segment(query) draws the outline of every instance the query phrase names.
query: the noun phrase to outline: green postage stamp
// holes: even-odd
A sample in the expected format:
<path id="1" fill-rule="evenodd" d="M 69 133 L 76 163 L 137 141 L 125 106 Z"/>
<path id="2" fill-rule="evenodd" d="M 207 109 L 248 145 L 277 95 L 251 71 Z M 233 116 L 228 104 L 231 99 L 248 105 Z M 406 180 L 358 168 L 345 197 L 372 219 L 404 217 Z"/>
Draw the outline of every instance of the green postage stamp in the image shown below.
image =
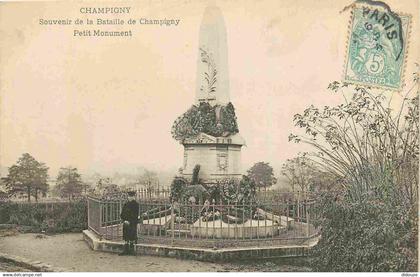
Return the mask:
<path id="1" fill-rule="evenodd" d="M 348 82 L 394 90 L 400 90 L 403 85 L 404 66 L 407 53 L 408 39 L 410 28 L 410 16 L 398 14 L 391 11 L 388 6 L 362 6 L 353 8 L 352 19 L 350 23 L 348 47 L 344 73 L 344 81 Z"/>

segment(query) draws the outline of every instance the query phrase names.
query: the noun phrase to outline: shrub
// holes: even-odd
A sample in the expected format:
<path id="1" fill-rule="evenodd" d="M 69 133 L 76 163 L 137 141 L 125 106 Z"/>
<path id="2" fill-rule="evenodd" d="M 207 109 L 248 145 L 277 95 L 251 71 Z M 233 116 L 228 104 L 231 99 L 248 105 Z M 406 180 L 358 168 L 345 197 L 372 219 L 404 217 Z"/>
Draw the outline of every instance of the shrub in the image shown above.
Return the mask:
<path id="1" fill-rule="evenodd" d="M 35 231 L 40 231 L 42 230 L 50 232 L 68 232 L 81 231 L 87 228 L 87 207 L 85 199 L 74 202 L 46 203 L 3 203 L 0 209 L 0 224 L 16 224 L 22 226 L 30 226 Z"/>
<path id="2" fill-rule="evenodd" d="M 239 132 L 238 128 L 237 121 L 233 104 L 229 103 L 225 106 L 221 106 L 217 105 L 212 107 L 209 103 L 205 102 L 193 106 L 189 110 L 179 117 L 177 118 L 172 127 L 172 134 L 173 138 L 181 142 L 185 139 L 193 137 L 202 132 L 212 136 L 224 136 L 228 134 L 235 134 Z"/>
<path id="3" fill-rule="evenodd" d="M 325 172 L 332 175 L 340 188 L 336 198 L 329 196 L 324 199 L 321 211 L 322 238 L 314 251 L 313 267 L 316 271 L 417 271 L 418 198 L 419 144 L 419 91 L 414 89 L 418 86 L 418 74 L 415 74 L 413 86 L 405 93 L 399 110 L 393 110 L 385 92 L 379 94 L 369 88 L 336 82 L 331 83 L 329 87 L 334 92 L 342 91 L 346 102 L 333 107 L 316 108 L 312 106 L 294 117 L 294 123 L 304 131 L 299 135 L 290 135 L 289 139 L 297 143 L 304 142 L 318 152 L 308 154 L 309 159 L 317 166 L 321 173 Z M 345 96 L 344 92 L 350 92 L 351 98 Z"/>
<path id="4" fill-rule="evenodd" d="M 367 196 L 364 201 L 350 203 L 345 200 L 329 196 L 323 199 L 323 218 L 321 223 L 322 227 L 322 237 L 318 244 L 313 250 L 312 268 L 317 271 L 417 271 L 417 235 L 418 231 L 417 218 L 417 208 L 407 211 L 398 204 Z"/>
<path id="5" fill-rule="evenodd" d="M 170 195 L 170 201 L 181 201 L 183 189 L 187 186 L 187 180 L 181 177 L 175 177 L 172 182 L 171 184 Z"/>

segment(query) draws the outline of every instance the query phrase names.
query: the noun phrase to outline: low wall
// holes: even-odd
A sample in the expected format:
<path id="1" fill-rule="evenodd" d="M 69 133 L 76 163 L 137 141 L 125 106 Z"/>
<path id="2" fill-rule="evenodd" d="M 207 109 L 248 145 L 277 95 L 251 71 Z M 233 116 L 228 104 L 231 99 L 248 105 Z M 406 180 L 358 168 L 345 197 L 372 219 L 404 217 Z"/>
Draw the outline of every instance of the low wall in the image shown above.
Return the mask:
<path id="1" fill-rule="evenodd" d="M 217 261 L 242 260 L 251 259 L 286 257 L 298 257 L 307 256 L 309 253 L 311 248 L 316 245 L 318 241 L 318 237 L 309 239 L 305 245 L 295 245 L 256 247 L 228 248 L 220 249 L 196 248 L 182 247 L 157 244 L 136 244 L 135 251 L 137 255 L 149 255 L 180 258 L 214 262 Z M 106 240 L 101 240 L 96 234 L 89 230 L 83 230 L 83 237 L 91 249 L 98 251 L 110 252 L 115 253 L 119 253 L 123 251 L 124 242 L 114 242 Z"/>

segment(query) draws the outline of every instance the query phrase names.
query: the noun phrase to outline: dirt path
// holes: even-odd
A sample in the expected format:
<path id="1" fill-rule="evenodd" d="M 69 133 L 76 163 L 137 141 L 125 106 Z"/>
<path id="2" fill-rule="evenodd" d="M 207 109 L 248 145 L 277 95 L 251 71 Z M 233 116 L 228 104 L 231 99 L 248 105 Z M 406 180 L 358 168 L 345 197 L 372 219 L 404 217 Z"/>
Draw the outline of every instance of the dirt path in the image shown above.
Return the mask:
<path id="1" fill-rule="evenodd" d="M 230 263 L 221 264 L 161 257 L 145 256 L 120 256 L 110 253 L 98 252 L 92 251 L 84 241 L 81 234 L 64 234 L 48 236 L 33 234 L 19 234 L 12 236 L 0 237 L 0 252 L 22 257 L 47 263 L 53 266 L 65 268 L 70 271 L 95 272 L 101 271 L 110 272 L 116 272 L 120 271 L 129 272 L 141 272 L 145 271 L 156 272 L 185 272 L 208 271 L 212 272 L 217 271 L 307 271 L 309 268 L 286 265 L 279 265 L 268 262 L 255 264 L 243 263 L 234 264 Z M 0 263 L 0 272 L 4 269 Z M 8 272 L 6 265 L 3 265 Z"/>

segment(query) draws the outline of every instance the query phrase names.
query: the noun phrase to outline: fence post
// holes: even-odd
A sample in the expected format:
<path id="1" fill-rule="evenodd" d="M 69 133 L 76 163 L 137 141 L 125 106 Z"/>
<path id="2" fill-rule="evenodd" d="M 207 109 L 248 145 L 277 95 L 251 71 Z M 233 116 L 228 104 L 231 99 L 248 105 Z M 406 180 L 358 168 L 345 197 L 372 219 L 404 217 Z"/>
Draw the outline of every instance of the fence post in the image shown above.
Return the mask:
<path id="1" fill-rule="evenodd" d="M 298 222 L 301 222 L 300 215 L 301 217 L 300 210 L 300 192 L 298 192 L 297 203 L 297 216 Z"/>
<path id="2" fill-rule="evenodd" d="M 173 246 L 174 242 L 174 206 L 173 208 L 174 202 L 172 202 L 171 205 L 171 246 Z"/>
<path id="3" fill-rule="evenodd" d="M 109 202 L 107 202 L 104 207 L 104 213 L 105 229 L 105 239 L 107 240 L 109 239 L 108 228 L 109 220 L 108 216 L 109 210 Z"/>
<path id="4" fill-rule="evenodd" d="M 87 205 L 88 221 L 88 230 L 90 230 L 90 222 L 91 218 L 90 211 L 89 205 L 90 207 L 90 200 L 88 196 L 87 198 Z"/>
<path id="5" fill-rule="evenodd" d="M 102 240 L 103 239 L 102 224 L 103 218 L 102 220 L 102 216 L 103 210 L 102 212 L 103 205 L 102 200 L 99 200 L 99 228 L 100 236 L 99 240 Z"/>
<path id="6" fill-rule="evenodd" d="M 306 211 L 306 215 L 307 231 L 306 229 L 307 233 L 307 237 L 309 238 L 310 234 L 310 214 L 308 210 L 309 210 L 309 206 L 310 206 L 308 199 L 305 200 L 306 204 L 305 207 Z M 308 239 L 308 243 L 309 245 L 309 241 Z"/>

